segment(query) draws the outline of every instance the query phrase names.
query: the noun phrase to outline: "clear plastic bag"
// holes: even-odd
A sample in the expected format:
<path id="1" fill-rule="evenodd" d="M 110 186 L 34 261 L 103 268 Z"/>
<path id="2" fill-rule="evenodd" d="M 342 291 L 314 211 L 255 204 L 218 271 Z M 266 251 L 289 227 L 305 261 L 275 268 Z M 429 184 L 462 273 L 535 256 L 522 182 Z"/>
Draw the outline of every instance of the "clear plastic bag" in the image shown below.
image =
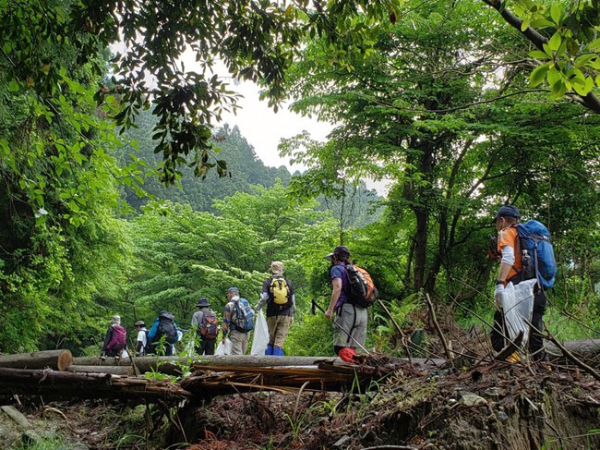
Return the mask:
<path id="1" fill-rule="evenodd" d="M 216 350 L 215 355 L 220 356 L 224 356 L 231 355 L 232 349 L 232 342 L 228 339 L 224 339 L 218 345 Z"/>
<path id="2" fill-rule="evenodd" d="M 534 299 L 534 287 L 537 281 L 536 279 L 524 281 L 516 285 L 511 282 L 507 285 L 503 293 L 502 304 L 508 336 L 512 341 L 518 336 L 519 332 L 523 331 L 523 338 L 522 345 L 526 344 L 529 336 L 529 322 L 532 318 Z"/>
<path id="3" fill-rule="evenodd" d="M 268 326 L 262 310 L 261 309 L 256 317 L 256 322 L 254 332 L 253 340 L 251 350 L 251 355 L 256 356 L 264 355 L 266 349 L 269 342 L 269 337 Z"/>

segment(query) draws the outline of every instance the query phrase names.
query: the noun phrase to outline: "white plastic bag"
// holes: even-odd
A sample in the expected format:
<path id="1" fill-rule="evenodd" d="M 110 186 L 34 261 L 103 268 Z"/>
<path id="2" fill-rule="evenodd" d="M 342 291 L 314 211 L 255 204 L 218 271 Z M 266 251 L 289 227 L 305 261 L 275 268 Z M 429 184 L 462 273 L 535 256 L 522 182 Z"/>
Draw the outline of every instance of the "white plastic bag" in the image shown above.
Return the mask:
<path id="1" fill-rule="evenodd" d="M 268 326 L 262 310 L 260 310 L 256 318 L 256 322 L 254 332 L 253 340 L 251 350 L 251 355 L 256 356 L 260 356 L 265 354 L 265 351 L 269 342 L 269 337 Z"/>
<path id="2" fill-rule="evenodd" d="M 512 282 L 508 283 L 504 291 L 502 303 L 508 337 L 513 340 L 518 336 L 519 332 L 523 331 L 523 338 L 522 345 L 526 344 L 529 336 L 529 326 L 527 322 L 532 320 L 534 297 L 533 291 L 537 280 L 533 279 L 521 282 L 515 286 Z"/>
<path id="3" fill-rule="evenodd" d="M 216 352 L 215 354 L 218 356 L 222 356 L 231 355 L 232 349 L 232 343 L 229 339 L 225 339 L 221 341 L 217 347 Z"/>

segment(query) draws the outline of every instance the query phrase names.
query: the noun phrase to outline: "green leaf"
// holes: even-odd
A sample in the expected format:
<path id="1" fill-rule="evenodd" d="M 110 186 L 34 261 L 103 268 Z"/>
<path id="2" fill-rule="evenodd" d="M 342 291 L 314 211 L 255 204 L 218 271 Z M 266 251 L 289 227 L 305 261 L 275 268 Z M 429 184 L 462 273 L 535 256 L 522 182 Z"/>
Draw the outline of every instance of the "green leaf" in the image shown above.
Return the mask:
<path id="1" fill-rule="evenodd" d="M 535 87 L 541 84 L 544 80 L 549 69 L 549 63 L 546 63 L 535 68 L 532 72 L 530 76 L 530 84 L 534 87 Z"/>
<path id="2" fill-rule="evenodd" d="M 588 48 L 591 50 L 600 50 L 600 38 L 597 38 L 589 44 Z"/>
<path id="3" fill-rule="evenodd" d="M 554 23 L 544 18 L 538 18 L 540 19 L 536 19 L 531 22 L 531 27 L 538 29 L 542 29 L 555 26 Z"/>
<path id="4" fill-rule="evenodd" d="M 565 95 L 566 91 L 566 87 L 565 83 L 561 80 L 559 80 L 553 85 L 552 90 L 552 97 L 556 99 L 560 99 L 561 98 Z"/>
<path id="5" fill-rule="evenodd" d="M 548 43 L 549 48 L 553 51 L 556 52 L 559 48 L 562 42 L 562 40 L 559 32 L 556 32 L 552 37 Z"/>
<path id="6" fill-rule="evenodd" d="M 596 82 L 597 86 L 599 86 L 600 88 L 600 76 L 599 74 L 596 78 Z"/>
<path id="7" fill-rule="evenodd" d="M 543 52 L 538 50 L 534 50 L 536 51 L 531 51 L 528 55 L 533 58 L 544 59 L 550 59 L 550 56 Z"/>
<path id="8" fill-rule="evenodd" d="M 528 21 L 527 19 L 523 21 L 520 28 L 521 28 L 521 31 L 524 32 L 526 31 L 530 24 L 529 19 Z"/>
<path id="9" fill-rule="evenodd" d="M 551 9 L 551 16 L 554 23 L 559 24 L 561 18 L 562 12 L 560 4 L 559 4 L 555 2 L 555 3 L 552 4 Z"/>
<path id="10" fill-rule="evenodd" d="M 561 79 L 561 75 L 559 71 L 554 68 L 550 68 L 547 74 L 547 80 L 549 85 L 553 86 Z"/>

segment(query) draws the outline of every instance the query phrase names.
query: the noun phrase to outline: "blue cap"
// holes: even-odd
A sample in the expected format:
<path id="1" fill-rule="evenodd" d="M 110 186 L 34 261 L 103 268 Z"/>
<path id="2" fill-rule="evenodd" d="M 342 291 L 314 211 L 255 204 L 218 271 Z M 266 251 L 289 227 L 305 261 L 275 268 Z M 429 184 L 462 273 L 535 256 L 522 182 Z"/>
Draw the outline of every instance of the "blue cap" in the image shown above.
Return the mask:
<path id="1" fill-rule="evenodd" d="M 229 288 L 227 292 L 228 294 L 233 293 L 238 293 L 239 295 L 239 289 L 236 287 L 232 287 L 230 288 Z"/>
<path id="2" fill-rule="evenodd" d="M 512 205 L 506 205 L 499 208 L 494 218 L 494 220 L 496 220 L 501 217 L 512 217 L 517 219 L 521 218 L 519 210 L 516 206 Z"/>

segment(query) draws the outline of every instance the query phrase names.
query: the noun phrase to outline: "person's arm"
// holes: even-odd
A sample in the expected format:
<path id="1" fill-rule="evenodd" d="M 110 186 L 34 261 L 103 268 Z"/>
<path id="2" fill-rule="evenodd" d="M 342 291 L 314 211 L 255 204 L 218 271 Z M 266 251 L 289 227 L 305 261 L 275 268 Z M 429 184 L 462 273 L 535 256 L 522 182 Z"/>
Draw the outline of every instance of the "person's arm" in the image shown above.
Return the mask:
<path id="1" fill-rule="evenodd" d="M 497 281 L 502 281 L 506 286 L 506 282 L 511 269 L 515 266 L 515 246 L 511 244 L 510 234 L 506 231 L 500 231 L 498 242 L 498 250 L 501 255 L 501 264 Z"/>
<path id="2" fill-rule="evenodd" d="M 325 318 L 329 320 L 333 317 L 334 311 L 335 306 L 341 294 L 342 290 L 342 278 L 332 278 L 332 291 L 330 303 L 328 308 L 325 314 Z"/>
<path id="3" fill-rule="evenodd" d="M 255 312 L 257 312 L 261 310 L 267 302 L 269 297 L 268 293 L 264 292 L 262 292 L 261 295 L 261 297 L 258 303 L 254 308 Z"/>
<path id="4" fill-rule="evenodd" d="M 148 338 L 151 343 L 154 339 L 156 335 L 158 328 L 158 320 L 156 320 L 148 332 Z"/>
<path id="5" fill-rule="evenodd" d="M 257 312 L 261 310 L 267 302 L 269 298 L 270 284 L 272 280 L 271 278 L 270 278 L 264 281 L 263 284 L 260 299 L 257 305 L 255 306 L 254 311 Z"/>
<path id="6" fill-rule="evenodd" d="M 230 303 L 228 303 L 225 307 L 224 309 L 222 327 L 223 336 L 223 340 L 227 339 L 229 334 L 230 329 L 231 311 L 230 307 Z"/>

